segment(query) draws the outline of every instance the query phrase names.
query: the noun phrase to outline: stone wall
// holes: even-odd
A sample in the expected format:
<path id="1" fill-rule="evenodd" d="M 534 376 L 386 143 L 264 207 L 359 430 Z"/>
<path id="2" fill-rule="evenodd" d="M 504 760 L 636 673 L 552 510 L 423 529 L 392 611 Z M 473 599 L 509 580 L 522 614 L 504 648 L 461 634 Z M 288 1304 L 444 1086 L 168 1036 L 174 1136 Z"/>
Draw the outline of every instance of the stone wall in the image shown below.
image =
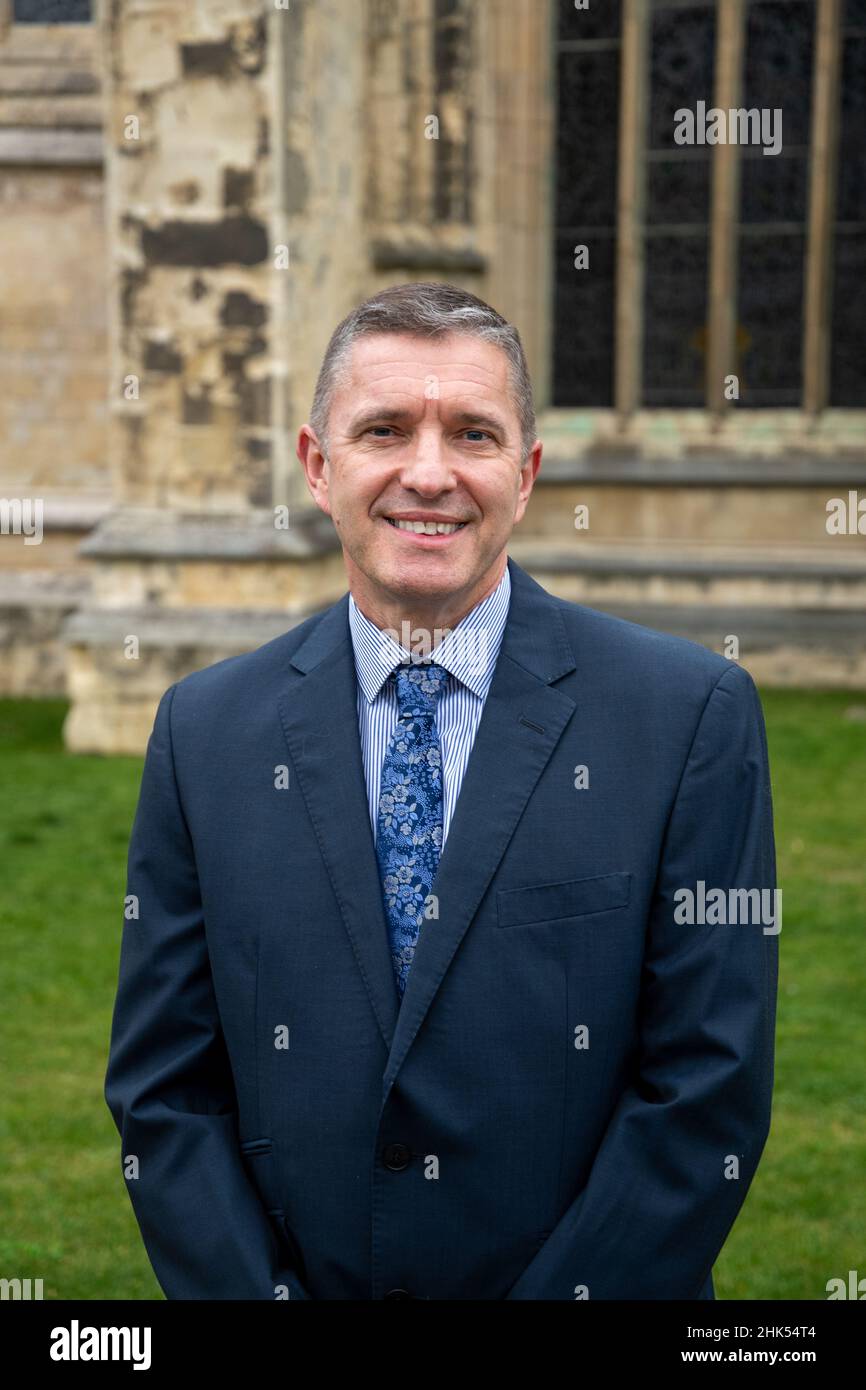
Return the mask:
<path id="1" fill-rule="evenodd" d="M 110 488 L 106 441 L 107 325 L 106 259 L 98 37 L 89 26 L 0 26 L 0 315 L 0 490 L 6 495 L 55 494 L 78 497 Z"/>
<path id="2" fill-rule="evenodd" d="M 660 592 L 668 554 L 618 553 L 670 535 L 672 490 L 653 471 L 674 461 L 692 470 L 673 523 L 708 505 L 715 520 L 702 537 L 760 552 L 748 526 L 754 499 L 742 472 L 778 458 L 815 471 L 791 524 L 792 489 L 776 512 L 778 546 L 814 539 L 816 495 L 839 480 L 863 478 L 863 415 L 852 411 L 730 411 L 723 421 L 703 411 L 557 411 L 549 407 L 554 249 L 554 0 L 225 0 L 102 0 L 96 25 L 3 28 L 0 0 L 0 203 L 6 231 L 0 254 L 4 392 L 0 392 L 0 483 L 8 496 L 46 495 L 45 540 L 25 552 L 20 536 L 0 537 L 0 693 L 69 693 L 68 747 L 109 752 L 142 750 L 159 694 L 188 671 L 265 641 L 344 592 L 344 574 L 333 527 L 311 504 L 294 448 L 329 336 L 343 315 L 377 288 L 403 280 L 449 280 L 486 298 L 520 328 L 532 374 L 548 468 L 514 545 L 526 547 L 538 575 L 570 596 L 614 592 L 624 601 Z M 821 573 L 798 573 L 799 559 L 778 554 L 756 588 L 743 556 L 691 557 L 662 626 L 699 586 L 733 602 L 747 598 L 761 633 L 801 594 L 815 595 L 822 623 L 842 592 L 847 623 L 864 581 L 834 548 L 820 558 Z M 572 502 L 592 499 L 596 546 L 573 548 Z M 704 465 L 731 472 L 730 506 L 702 493 Z"/>

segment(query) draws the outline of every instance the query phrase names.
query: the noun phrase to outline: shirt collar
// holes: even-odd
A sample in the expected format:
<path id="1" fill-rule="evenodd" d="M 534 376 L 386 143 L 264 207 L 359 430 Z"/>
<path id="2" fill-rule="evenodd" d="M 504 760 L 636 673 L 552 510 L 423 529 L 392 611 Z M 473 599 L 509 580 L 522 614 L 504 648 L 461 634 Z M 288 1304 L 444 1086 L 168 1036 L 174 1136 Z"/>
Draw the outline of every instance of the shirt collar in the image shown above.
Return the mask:
<path id="1" fill-rule="evenodd" d="M 508 563 L 496 588 L 457 623 L 453 629 L 431 650 L 430 659 L 445 668 L 480 698 L 485 698 L 492 680 L 509 608 L 511 585 Z M 349 593 L 349 622 L 358 679 L 368 703 L 372 704 L 385 682 L 397 666 L 412 660 L 410 651 L 385 631 L 381 630 L 361 612 Z M 411 642 L 409 632 L 404 635 Z"/>

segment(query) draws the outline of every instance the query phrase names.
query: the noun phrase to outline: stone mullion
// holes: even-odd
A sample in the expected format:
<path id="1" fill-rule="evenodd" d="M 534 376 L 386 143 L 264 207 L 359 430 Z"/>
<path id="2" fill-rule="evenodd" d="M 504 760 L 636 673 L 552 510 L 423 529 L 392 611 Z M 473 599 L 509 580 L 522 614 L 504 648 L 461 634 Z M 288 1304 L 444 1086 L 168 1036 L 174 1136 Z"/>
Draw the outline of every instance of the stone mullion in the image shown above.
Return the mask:
<path id="1" fill-rule="evenodd" d="M 841 0 L 819 0 L 817 14 L 809 172 L 809 211 L 804 293 L 803 380 L 803 405 L 806 412 L 814 416 L 827 406 L 829 394 L 829 375 L 832 260 L 838 154 L 841 50 Z"/>
<path id="2" fill-rule="evenodd" d="M 478 60 L 475 50 L 475 12 L 469 0 L 434 0 L 433 62 L 437 112 L 440 119 L 439 139 L 436 146 L 432 215 L 432 222 L 472 225 L 476 218 L 473 203 L 473 101 L 472 80 Z"/>
<path id="3" fill-rule="evenodd" d="M 543 409 L 549 401 L 551 353 L 554 231 L 553 227 L 554 113 L 553 80 L 555 6 L 552 0 L 486 0 L 474 10 L 474 50 L 482 55 L 477 107 L 473 114 L 473 144 L 477 190 L 474 235 L 488 271 L 477 291 L 519 327 L 532 375 L 536 405 Z"/>
<path id="4" fill-rule="evenodd" d="M 618 164 L 614 388 L 615 407 L 623 423 L 640 407 L 642 391 L 644 253 L 644 216 L 646 173 L 646 131 L 647 125 L 649 0 L 624 0 L 623 11 L 620 80 L 620 114 Z"/>
<path id="5" fill-rule="evenodd" d="M 272 501 L 274 505 L 286 504 L 291 510 L 303 500 L 303 481 L 293 463 L 288 413 L 291 364 L 292 283 L 296 270 L 290 259 L 288 265 L 273 263 L 271 270 L 271 412 L 270 429 Z M 271 152 L 272 168 L 272 200 L 271 223 L 272 257 L 275 248 L 285 246 L 291 254 L 289 205 L 288 116 L 289 50 L 292 39 L 285 13 L 274 9 L 268 20 L 268 54 L 271 78 L 272 128 Z"/>
<path id="6" fill-rule="evenodd" d="M 737 258 L 741 153 L 739 144 L 728 142 L 717 144 L 713 150 L 711 173 L 710 246 L 708 337 L 706 399 L 708 409 L 719 418 L 729 406 L 725 379 L 736 372 Z M 726 112 L 740 107 L 741 100 L 746 0 L 717 0 L 717 46 L 714 106 Z"/>

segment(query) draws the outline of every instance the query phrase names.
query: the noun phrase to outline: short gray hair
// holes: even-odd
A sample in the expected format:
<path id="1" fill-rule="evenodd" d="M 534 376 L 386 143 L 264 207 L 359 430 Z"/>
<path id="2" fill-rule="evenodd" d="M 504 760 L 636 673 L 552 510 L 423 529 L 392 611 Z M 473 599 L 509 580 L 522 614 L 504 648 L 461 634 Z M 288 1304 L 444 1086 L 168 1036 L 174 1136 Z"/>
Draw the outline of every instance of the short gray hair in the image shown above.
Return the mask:
<path id="1" fill-rule="evenodd" d="M 509 360 L 511 380 L 521 430 L 521 463 L 525 462 L 536 438 L 536 423 L 531 382 L 522 343 L 517 329 L 483 300 L 451 284 L 434 282 L 415 282 L 388 287 L 356 307 L 336 328 L 328 344 L 318 377 L 309 421 L 318 438 L 323 454 L 328 452 L 328 423 L 335 389 L 346 371 L 352 346 L 359 337 L 381 333 L 405 334 L 434 339 L 458 333 L 474 336 L 501 348 Z"/>

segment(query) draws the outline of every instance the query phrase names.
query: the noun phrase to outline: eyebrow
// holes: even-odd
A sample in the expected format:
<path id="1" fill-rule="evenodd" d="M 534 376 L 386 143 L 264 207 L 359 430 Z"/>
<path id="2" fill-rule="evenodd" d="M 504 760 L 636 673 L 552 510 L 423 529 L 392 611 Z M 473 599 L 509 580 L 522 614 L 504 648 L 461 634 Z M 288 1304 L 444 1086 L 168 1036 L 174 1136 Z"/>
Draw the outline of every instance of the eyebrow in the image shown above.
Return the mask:
<path id="1" fill-rule="evenodd" d="M 348 430 L 349 434 L 359 432 L 373 425 L 399 423 L 409 418 L 411 412 L 401 408 L 366 409 L 351 421 Z M 466 428 L 488 428 L 503 434 L 508 433 L 505 424 L 499 417 L 465 410 L 449 414 L 449 420 Z"/>

